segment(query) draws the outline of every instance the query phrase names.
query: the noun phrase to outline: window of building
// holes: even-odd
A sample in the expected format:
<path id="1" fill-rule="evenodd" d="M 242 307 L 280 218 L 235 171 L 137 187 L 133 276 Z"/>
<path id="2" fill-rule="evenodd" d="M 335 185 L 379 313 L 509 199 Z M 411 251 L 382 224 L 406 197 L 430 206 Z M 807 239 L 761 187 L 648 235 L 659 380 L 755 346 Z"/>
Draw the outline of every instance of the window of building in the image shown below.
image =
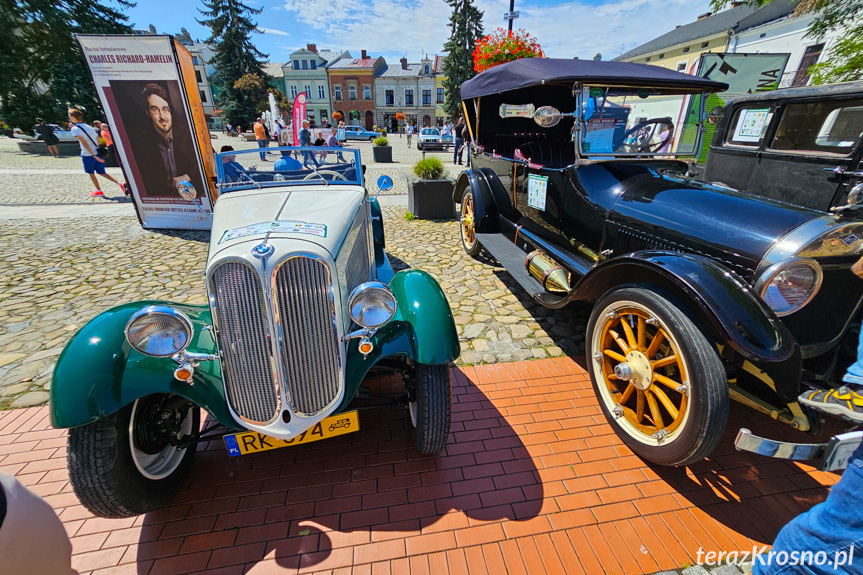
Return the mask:
<path id="1" fill-rule="evenodd" d="M 201 74 L 199 70 L 195 70 L 196 82 L 198 83 L 202 83 L 202 79 Z"/>
<path id="2" fill-rule="evenodd" d="M 310 85 L 304 85 L 304 93 L 305 91 L 307 99 L 312 99 L 313 95 Z"/>
<path id="3" fill-rule="evenodd" d="M 651 57 L 647 57 L 645 61 L 648 62 L 652 61 L 651 60 Z"/>
<path id="4" fill-rule="evenodd" d="M 792 87 L 799 86 L 803 86 L 807 84 L 809 80 L 809 68 L 818 61 L 825 45 L 823 44 L 817 44 L 812 46 L 808 46 L 805 51 L 792 82 Z"/>
<path id="5" fill-rule="evenodd" d="M 200 98 L 202 103 L 207 103 L 207 99 L 206 92 L 202 90 L 198 92 L 200 92 Z"/>
<path id="6" fill-rule="evenodd" d="M 193 64 L 197 66 L 200 65 L 201 65 L 200 58 L 196 57 L 198 56 L 193 56 Z"/>
<path id="7" fill-rule="evenodd" d="M 394 100 L 394 91 L 392 90 L 385 90 L 385 105 L 388 106 L 393 106 L 395 105 Z"/>
<path id="8" fill-rule="evenodd" d="M 300 61 L 298 60 L 297 60 L 293 62 L 293 68 L 294 70 L 298 70 L 301 69 Z"/>
<path id="9" fill-rule="evenodd" d="M 735 112 L 731 125 L 734 128 L 730 130 L 726 139 L 727 144 L 757 148 L 761 145 L 773 114 L 773 107 L 763 105 L 758 107 L 744 107 Z"/>
<path id="10" fill-rule="evenodd" d="M 297 97 L 298 92 L 297 87 L 296 85 L 291 85 L 290 88 L 290 95 L 292 99 Z"/>
<path id="11" fill-rule="evenodd" d="M 705 48 L 708 47 L 708 43 L 710 42 L 704 42 L 701 44 L 701 48 Z"/>
<path id="12" fill-rule="evenodd" d="M 372 99 L 371 90 L 371 86 L 367 85 L 363 85 L 363 98 L 367 100 L 371 100 Z"/>
<path id="13" fill-rule="evenodd" d="M 677 65 L 676 70 L 679 72 L 686 72 L 687 64 L 688 66 L 688 61 L 681 61 L 683 62 L 678 62 Z"/>
<path id="14" fill-rule="evenodd" d="M 317 69 L 317 64 L 316 60 L 311 60 L 310 62 L 312 71 Z"/>
<path id="15" fill-rule="evenodd" d="M 337 85 L 333 87 L 334 95 L 335 100 L 342 100 L 342 86 L 338 85 Z"/>
<path id="16" fill-rule="evenodd" d="M 662 54 L 659 54 L 657 58 L 660 59 L 664 58 L 665 54 L 664 53 L 660 53 Z"/>
<path id="17" fill-rule="evenodd" d="M 328 114 L 327 110 L 321 109 L 319 112 L 321 118 L 322 124 L 324 121 L 325 123 L 328 118 Z"/>
<path id="18" fill-rule="evenodd" d="M 444 88 L 438 86 L 437 91 L 437 103 L 439 104 L 443 104 L 444 102 Z"/>
<path id="19" fill-rule="evenodd" d="M 832 154 L 845 157 L 853 152 L 863 130 L 863 98 L 857 98 L 840 101 L 826 101 L 786 105 L 770 146 L 771 150 L 807 153 Z"/>
<path id="20" fill-rule="evenodd" d="M 424 68 L 424 74 L 430 74 L 430 69 L 429 65 L 425 65 Z"/>
<path id="21" fill-rule="evenodd" d="M 688 46 L 683 48 L 683 53 L 688 53 L 690 51 L 690 47 Z"/>
<path id="22" fill-rule="evenodd" d="M 422 105 L 425 106 L 431 106 L 431 93 L 432 93 L 430 89 L 423 89 L 422 92 Z"/>
<path id="23" fill-rule="evenodd" d="M 406 89 L 405 92 L 405 105 L 408 106 L 414 106 L 414 97 L 413 90 Z"/>
<path id="24" fill-rule="evenodd" d="M 307 70 L 308 68 L 308 60 L 302 60 L 302 69 Z"/>
<path id="25" fill-rule="evenodd" d="M 325 87 L 322 85 L 318 85 L 318 99 L 324 100 L 326 97 Z"/>
<path id="26" fill-rule="evenodd" d="M 356 86 L 350 85 L 352 86 L 348 86 L 348 96 L 350 100 L 356 100 L 357 98 L 357 90 Z"/>
<path id="27" fill-rule="evenodd" d="M 767 35 L 767 33 L 761 33 L 759 36 L 759 38 L 765 38 Z"/>

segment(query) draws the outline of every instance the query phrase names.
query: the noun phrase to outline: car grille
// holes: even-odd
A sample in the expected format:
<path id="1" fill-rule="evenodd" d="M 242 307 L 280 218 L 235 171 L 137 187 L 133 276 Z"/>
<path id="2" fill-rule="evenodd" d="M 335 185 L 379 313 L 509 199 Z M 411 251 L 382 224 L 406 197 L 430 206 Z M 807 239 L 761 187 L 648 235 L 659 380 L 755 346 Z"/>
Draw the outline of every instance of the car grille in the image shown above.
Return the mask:
<path id="1" fill-rule="evenodd" d="M 331 294 L 331 274 L 327 265 L 316 259 L 303 256 L 295 256 L 283 261 L 276 273 L 274 300 L 282 327 L 284 344 L 281 354 L 285 365 L 286 379 L 294 411 L 300 415 L 311 416 L 320 412 L 336 398 L 340 388 L 339 348 L 334 305 Z"/>
<path id="2" fill-rule="evenodd" d="M 265 423 L 274 419 L 278 413 L 280 402 L 279 395 L 275 387 L 270 358 L 269 328 L 265 313 L 260 285 L 256 272 L 244 263 L 229 261 L 219 266 L 211 275 L 211 287 L 215 300 L 215 312 L 223 357 L 222 368 L 230 403 L 238 415 L 251 422 Z"/>
<path id="3" fill-rule="evenodd" d="M 371 265 L 370 248 L 368 238 L 367 226 L 363 220 L 358 218 L 360 223 L 358 233 L 355 241 L 350 250 L 348 260 L 346 264 L 346 278 L 348 291 L 348 295 L 358 286 L 370 280 Z"/>

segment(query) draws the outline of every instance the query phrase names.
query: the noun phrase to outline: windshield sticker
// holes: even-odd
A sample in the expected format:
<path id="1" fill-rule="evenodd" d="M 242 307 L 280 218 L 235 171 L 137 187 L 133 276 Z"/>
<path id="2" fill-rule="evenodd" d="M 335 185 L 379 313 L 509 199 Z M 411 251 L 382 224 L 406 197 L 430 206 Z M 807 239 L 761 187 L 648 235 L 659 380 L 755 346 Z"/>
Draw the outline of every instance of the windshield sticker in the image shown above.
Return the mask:
<path id="1" fill-rule="evenodd" d="M 528 177 L 528 206 L 540 210 L 545 211 L 547 191 L 548 177 L 531 174 Z"/>
<path id="2" fill-rule="evenodd" d="M 763 129 L 771 114 L 769 108 L 761 109 L 747 109 L 739 117 L 735 132 L 733 139 L 735 141 L 756 143 L 760 141 Z"/>
<path id="3" fill-rule="evenodd" d="M 298 221 L 289 221 L 277 220 L 269 222 L 263 222 L 240 228 L 232 229 L 225 232 L 218 243 L 220 244 L 224 242 L 251 235 L 262 234 L 269 232 L 274 233 L 292 233 L 313 235 L 318 237 L 325 238 L 327 233 L 327 225 L 302 222 Z"/>
<path id="4" fill-rule="evenodd" d="M 583 146 L 584 152 L 601 153 L 609 153 L 613 152 L 613 137 L 617 124 L 617 119 L 613 118 L 599 118 L 589 120 Z"/>

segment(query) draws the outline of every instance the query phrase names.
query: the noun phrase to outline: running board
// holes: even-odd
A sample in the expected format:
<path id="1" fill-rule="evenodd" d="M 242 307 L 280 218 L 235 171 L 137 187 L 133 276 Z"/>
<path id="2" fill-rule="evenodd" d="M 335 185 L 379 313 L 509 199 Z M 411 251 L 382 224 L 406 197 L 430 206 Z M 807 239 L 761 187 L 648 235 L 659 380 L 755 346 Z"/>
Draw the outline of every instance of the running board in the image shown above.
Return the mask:
<path id="1" fill-rule="evenodd" d="M 500 233 L 476 233 L 476 238 L 482 245 L 506 270 L 534 300 L 549 293 L 528 272 L 525 267 L 526 253 Z"/>

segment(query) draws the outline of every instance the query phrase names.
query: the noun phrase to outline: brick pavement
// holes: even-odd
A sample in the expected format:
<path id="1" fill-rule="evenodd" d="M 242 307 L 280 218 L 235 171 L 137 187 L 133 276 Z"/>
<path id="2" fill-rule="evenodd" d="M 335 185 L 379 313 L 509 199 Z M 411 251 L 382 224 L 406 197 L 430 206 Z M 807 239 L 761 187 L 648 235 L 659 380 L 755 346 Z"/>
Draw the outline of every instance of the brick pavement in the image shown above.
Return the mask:
<path id="1" fill-rule="evenodd" d="M 410 445 L 403 408 L 391 407 L 362 411 L 360 432 L 321 442 L 230 460 L 219 440 L 202 446 L 190 482 L 169 507 L 140 517 L 120 520 L 93 518 L 77 501 L 67 480 L 64 431 L 50 429 L 46 407 L 0 411 L 0 469 L 14 474 L 54 505 L 73 540 L 75 567 L 83 574 L 165 575 L 175 573 L 252 574 L 307 572 L 334 573 L 495 573 L 640 574 L 678 568 L 694 562 L 697 550 L 742 550 L 771 541 L 784 523 L 823 499 L 838 476 L 803 465 L 734 452 L 731 440 L 738 427 L 790 441 L 802 436 L 742 406 L 733 404 L 728 432 L 713 457 L 686 469 L 647 466 L 623 445 L 602 417 L 585 371 L 571 359 L 559 358 L 529 362 L 453 368 L 453 427 L 445 453 L 419 457 Z M 401 386 L 394 378 L 372 381 L 373 393 L 394 393 Z"/>

